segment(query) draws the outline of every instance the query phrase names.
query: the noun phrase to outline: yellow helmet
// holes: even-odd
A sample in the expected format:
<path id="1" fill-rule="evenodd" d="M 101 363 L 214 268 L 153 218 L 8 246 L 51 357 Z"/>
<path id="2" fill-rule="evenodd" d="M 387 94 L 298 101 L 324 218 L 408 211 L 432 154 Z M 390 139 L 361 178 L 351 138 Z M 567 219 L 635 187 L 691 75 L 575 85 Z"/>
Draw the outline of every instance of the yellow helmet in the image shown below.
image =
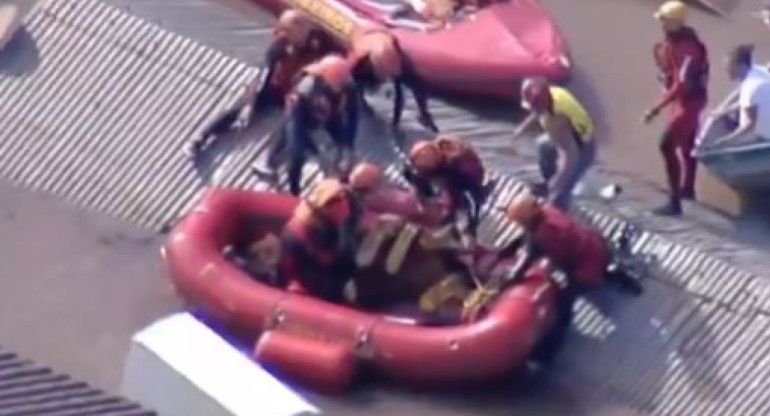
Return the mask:
<path id="1" fill-rule="evenodd" d="M 674 0 L 672 1 L 668 1 L 662 4 L 655 13 L 654 17 L 659 20 L 663 20 L 681 23 L 683 23 L 686 17 L 687 11 L 686 5 L 682 1 Z"/>

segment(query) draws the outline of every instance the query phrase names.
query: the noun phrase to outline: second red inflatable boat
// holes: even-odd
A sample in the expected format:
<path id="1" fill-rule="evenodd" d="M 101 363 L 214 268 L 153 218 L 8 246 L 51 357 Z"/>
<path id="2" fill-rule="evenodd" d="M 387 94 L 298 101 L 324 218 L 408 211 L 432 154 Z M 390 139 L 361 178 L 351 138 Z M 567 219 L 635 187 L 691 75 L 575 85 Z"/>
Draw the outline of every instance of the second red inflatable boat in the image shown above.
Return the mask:
<path id="1" fill-rule="evenodd" d="M 427 326 L 381 313 L 364 311 L 275 287 L 252 277 L 224 257 L 222 249 L 244 239 L 258 238 L 268 232 L 278 232 L 299 200 L 287 194 L 217 188 L 208 190 L 200 203 L 170 234 L 162 250 L 171 277 L 180 295 L 225 326 L 249 335 L 255 344 L 255 355 L 258 361 L 279 368 L 282 373 L 318 389 L 340 391 L 350 383 L 358 367 L 365 365 L 386 376 L 421 384 L 474 382 L 502 376 L 526 361 L 538 343 L 553 325 L 557 289 L 552 280 L 548 266 L 541 262 L 528 269 L 515 284 L 499 295 L 486 314 L 475 322 L 442 326 Z"/>
<path id="2" fill-rule="evenodd" d="M 517 96 L 520 82 L 526 76 L 542 76 L 555 81 L 564 81 L 569 75 L 571 64 L 565 40 L 549 13 L 535 0 L 504 0 L 494 2 L 444 28 L 428 31 L 411 28 L 394 27 L 388 23 L 387 7 L 376 4 L 376 0 L 251 0 L 276 14 L 287 8 L 302 10 L 344 42 L 348 42 L 359 28 L 381 27 L 394 34 L 414 62 L 420 75 L 432 86 L 449 91 L 492 96 L 508 99 Z"/>

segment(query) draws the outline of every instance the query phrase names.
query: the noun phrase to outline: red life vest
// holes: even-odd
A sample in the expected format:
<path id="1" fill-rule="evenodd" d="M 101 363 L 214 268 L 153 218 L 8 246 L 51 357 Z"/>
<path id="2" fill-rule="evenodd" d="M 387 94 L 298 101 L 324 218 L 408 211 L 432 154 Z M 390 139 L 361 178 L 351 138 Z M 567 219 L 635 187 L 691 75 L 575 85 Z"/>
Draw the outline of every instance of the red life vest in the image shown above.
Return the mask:
<path id="1" fill-rule="evenodd" d="M 467 184 L 472 184 L 479 187 L 483 185 L 485 174 L 485 170 L 481 159 L 472 147 L 466 144 L 462 140 L 453 138 L 449 139 L 438 138 L 437 143 L 442 154 L 444 168 L 453 171 L 459 177 L 463 178 L 463 182 Z"/>
<path id="2" fill-rule="evenodd" d="M 532 233 L 532 242 L 549 258 L 579 284 L 588 285 L 594 285 L 600 283 L 605 273 L 609 260 L 609 254 L 602 235 L 597 231 L 574 221 L 559 209 L 546 205 L 539 223 Z"/>
<path id="3" fill-rule="evenodd" d="M 654 58 L 662 77 L 662 82 L 668 90 L 677 82 L 684 82 L 686 89 L 681 97 L 686 100 L 705 100 L 707 96 L 707 91 L 710 69 L 707 50 L 693 29 L 688 27 L 683 27 L 677 32 L 667 35 L 666 39 L 656 44 L 654 48 Z M 689 57 L 690 61 L 686 62 Z"/>

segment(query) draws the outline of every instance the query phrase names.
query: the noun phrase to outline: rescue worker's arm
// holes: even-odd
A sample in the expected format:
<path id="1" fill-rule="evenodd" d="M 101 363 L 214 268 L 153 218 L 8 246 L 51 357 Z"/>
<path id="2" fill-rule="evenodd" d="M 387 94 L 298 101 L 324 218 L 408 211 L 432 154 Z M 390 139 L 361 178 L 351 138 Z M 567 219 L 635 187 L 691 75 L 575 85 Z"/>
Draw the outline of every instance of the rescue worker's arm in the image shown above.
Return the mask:
<path id="1" fill-rule="evenodd" d="M 547 126 L 547 132 L 556 145 L 556 149 L 559 154 L 556 161 L 556 171 L 548 186 L 548 190 L 561 189 L 568 177 L 569 173 L 573 171 L 579 157 L 579 150 L 569 120 L 565 117 L 561 115 L 554 115 L 551 119 Z"/>
<path id="2" fill-rule="evenodd" d="M 741 113 L 739 119 L 742 121 L 734 131 L 727 135 L 715 140 L 714 143 L 716 145 L 736 140 L 744 137 L 754 130 L 757 120 L 757 105 L 742 106 L 740 108 Z"/>
<path id="3" fill-rule="evenodd" d="M 345 90 L 344 105 L 345 119 L 344 142 L 348 149 L 352 151 L 354 148 L 355 140 L 357 132 L 359 119 L 359 111 L 358 92 L 355 84 L 351 83 Z"/>
<path id="4" fill-rule="evenodd" d="M 723 117 L 729 115 L 737 113 L 740 109 L 741 105 L 740 100 L 740 88 L 737 88 L 728 95 L 722 102 L 718 108 L 710 113 L 709 116 L 713 118 L 718 119 Z"/>
<path id="5" fill-rule="evenodd" d="M 512 139 L 516 140 L 523 136 L 524 131 L 528 129 L 535 123 L 536 123 L 539 117 L 537 113 L 531 112 L 518 126 L 514 131 Z"/>
<path id="6" fill-rule="evenodd" d="M 251 97 L 254 97 L 254 103 L 259 106 L 265 103 L 268 99 L 270 82 L 275 73 L 278 64 L 280 60 L 285 58 L 287 49 L 288 43 L 285 39 L 280 38 L 274 41 L 269 47 L 265 54 L 266 74 L 263 76 L 253 81 L 247 88 L 247 95 L 252 102 Z"/>
<path id="7" fill-rule="evenodd" d="M 428 181 L 416 174 L 411 166 L 404 166 L 402 173 L 407 182 L 411 185 L 416 192 L 418 197 L 421 198 L 431 197 L 435 195 L 432 187 Z"/>
<path id="8" fill-rule="evenodd" d="M 649 110 L 645 117 L 648 122 L 651 119 L 672 102 L 697 88 L 700 80 L 703 56 L 699 45 L 694 42 L 689 42 L 680 46 L 684 57 L 682 63 L 677 70 L 676 76 L 673 77 L 671 85 L 665 92 L 663 96 L 659 102 Z"/>

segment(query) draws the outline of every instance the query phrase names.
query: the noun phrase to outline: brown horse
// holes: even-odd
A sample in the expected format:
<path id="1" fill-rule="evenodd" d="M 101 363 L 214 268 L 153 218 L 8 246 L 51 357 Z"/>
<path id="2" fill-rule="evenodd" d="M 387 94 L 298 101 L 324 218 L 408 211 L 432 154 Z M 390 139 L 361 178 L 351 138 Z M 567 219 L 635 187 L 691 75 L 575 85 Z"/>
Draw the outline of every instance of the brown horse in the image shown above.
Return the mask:
<path id="1" fill-rule="evenodd" d="M 474 287 L 468 269 L 458 258 L 461 252 L 458 241 L 452 233 L 451 228 L 433 229 L 403 221 L 394 216 L 383 215 L 375 225 L 362 233 L 356 257 L 358 272 L 353 279 L 356 289 L 356 302 L 361 306 L 368 309 L 379 309 L 398 304 L 406 304 L 419 305 L 422 312 L 438 312 L 440 308 L 461 309 L 463 300 Z"/>

